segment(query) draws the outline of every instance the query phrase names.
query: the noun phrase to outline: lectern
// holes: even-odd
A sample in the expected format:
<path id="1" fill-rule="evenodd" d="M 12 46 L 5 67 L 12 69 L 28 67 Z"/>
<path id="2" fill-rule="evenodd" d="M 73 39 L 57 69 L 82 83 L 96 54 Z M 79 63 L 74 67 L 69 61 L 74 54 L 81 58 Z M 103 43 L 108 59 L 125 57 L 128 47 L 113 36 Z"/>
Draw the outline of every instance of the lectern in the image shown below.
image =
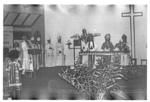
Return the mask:
<path id="1" fill-rule="evenodd" d="M 38 70 L 39 68 L 39 58 L 38 58 L 42 51 L 41 49 L 28 49 L 28 52 L 31 56 L 32 54 L 33 60 L 33 64 L 34 70 Z"/>

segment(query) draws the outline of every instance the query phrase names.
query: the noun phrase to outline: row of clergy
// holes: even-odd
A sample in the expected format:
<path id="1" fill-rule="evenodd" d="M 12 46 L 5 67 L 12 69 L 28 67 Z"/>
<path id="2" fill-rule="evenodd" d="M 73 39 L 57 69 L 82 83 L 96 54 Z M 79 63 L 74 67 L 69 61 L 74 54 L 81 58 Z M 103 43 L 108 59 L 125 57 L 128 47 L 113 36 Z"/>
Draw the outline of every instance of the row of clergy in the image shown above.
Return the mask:
<path id="1" fill-rule="evenodd" d="M 64 64 L 66 59 L 65 58 L 64 50 L 64 46 L 61 40 L 61 37 L 58 37 L 57 45 L 56 47 L 56 51 L 54 51 L 54 46 L 52 44 L 50 38 L 48 41 L 47 39 L 46 50 L 46 66 L 61 65 L 66 65 Z M 122 39 L 114 46 L 111 41 L 111 36 L 110 34 L 106 34 L 105 37 L 105 41 L 102 45 L 102 50 L 107 51 L 120 51 L 126 53 L 124 54 L 129 54 L 130 49 L 128 44 L 127 41 L 127 37 L 124 33 L 122 36 Z M 83 29 L 82 32 L 81 36 L 77 35 L 79 36 L 73 36 L 70 38 L 76 38 L 82 43 L 77 46 L 81 46 L 81 52 L 91 51 L 95 51 L 97 50 L 96 46 L 94 42 L 94 38 L 95 36 L 91 34 L 87 33 L 86 29 Z M 56 61 L 51 61 L 56 57 Z M 69 45 L 72 43 L 68 42 L 68 46 Z M 56 56 L 55 56 L 54 52 L 56 52 Z M 54 62 L 58 62 L 59 63 L 54 63 Z M 124 55 L 124 57 L 126 56 L 128 55 Z"/>
<path id="2" fill-rule="evenodd" d="M 130 51 L 129 44 L 127 42 L 127 37 L 124 33 L 122 36 L 122 39 L 114 46 L 111 41 L 111 36 L 109 33 L 105 35 L 105 42 L 102 44 L 101 49 L 105 51 L 121 51 L 125 53 L 128 53 Z M 95 44 L 94 41 L 94 37 L 99 36 L 97 35 L 87 34 L 87 33 L 86 29 L 83 29 L 82 32 L 82 34 L 80 38 L 79 38 L 81 42 L 81 51 L 95 51 L 97 49 Z"/>

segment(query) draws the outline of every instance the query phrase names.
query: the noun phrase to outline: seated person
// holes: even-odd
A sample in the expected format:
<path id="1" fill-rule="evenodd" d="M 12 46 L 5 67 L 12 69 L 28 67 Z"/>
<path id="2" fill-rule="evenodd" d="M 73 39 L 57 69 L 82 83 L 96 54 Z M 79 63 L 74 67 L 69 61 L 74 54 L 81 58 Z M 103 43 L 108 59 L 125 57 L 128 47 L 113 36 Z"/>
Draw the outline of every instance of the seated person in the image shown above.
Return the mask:
<path id="1" fill-rule="evenodd" d="M 111 41 L 110 42 L 111 37 L 109 33 L 105 35 L 105 41 L 102 45 L 101 49 L 105 51 L 113 51 L 114 47 Z"/>

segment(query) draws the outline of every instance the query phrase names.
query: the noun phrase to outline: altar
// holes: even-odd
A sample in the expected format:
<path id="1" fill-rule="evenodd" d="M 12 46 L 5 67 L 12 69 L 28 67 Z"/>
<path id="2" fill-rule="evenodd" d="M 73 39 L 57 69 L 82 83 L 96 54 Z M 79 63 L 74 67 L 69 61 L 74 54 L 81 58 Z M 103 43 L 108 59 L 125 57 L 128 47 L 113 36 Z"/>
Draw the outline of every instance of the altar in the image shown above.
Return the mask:
<path id="1" fill-rule="evenodd" d="M 88 52 L 89 51 L 85 52 L 80 52 L 79 55 L 82 61 L 81 62 L 82 65 L 84 62 L 83 56 L 84 58 L 86 55 L 87 61 L 88 59 L 87 65 L 90 67 L 94 67 L 94 65 L 97 65 L 97 60 L 101 60 L 102 63 L 107 63 L 108 65 L 112 64 L 122 66 L 126 66 L 130 64 L 130 60 L 128 56 L 128 58 L 124 58 L 121 56 L 125 55 L 129 55 L 129 53 L 125 53 L 121 51 L 110 51 L 112 52 L 108 51 L 92 51 Z"/>

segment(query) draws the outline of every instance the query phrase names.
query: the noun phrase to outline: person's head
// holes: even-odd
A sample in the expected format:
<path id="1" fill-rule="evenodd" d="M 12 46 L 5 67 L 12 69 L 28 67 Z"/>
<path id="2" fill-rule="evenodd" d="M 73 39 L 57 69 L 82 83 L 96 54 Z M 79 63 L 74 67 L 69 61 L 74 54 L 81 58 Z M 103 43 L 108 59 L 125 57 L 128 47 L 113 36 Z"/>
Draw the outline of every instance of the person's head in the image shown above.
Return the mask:
<path id="1" fill-rule="evenodd" d="M 82 30 L 83 35 L 86 35 L 87 33 L 86 29 L 84 27 Z"/>
<path id="2" fill-rule="evenodd" d="M 127 37 L 124 33 L 122 36 L 122 38 L 123 42 L 127 42 Z"/>
<path id="3" fill-rule="evenodd" d="M 111 36 L 108 32 L 105 36 L 105 41 L 110 41 L 111 37 Z"/>

